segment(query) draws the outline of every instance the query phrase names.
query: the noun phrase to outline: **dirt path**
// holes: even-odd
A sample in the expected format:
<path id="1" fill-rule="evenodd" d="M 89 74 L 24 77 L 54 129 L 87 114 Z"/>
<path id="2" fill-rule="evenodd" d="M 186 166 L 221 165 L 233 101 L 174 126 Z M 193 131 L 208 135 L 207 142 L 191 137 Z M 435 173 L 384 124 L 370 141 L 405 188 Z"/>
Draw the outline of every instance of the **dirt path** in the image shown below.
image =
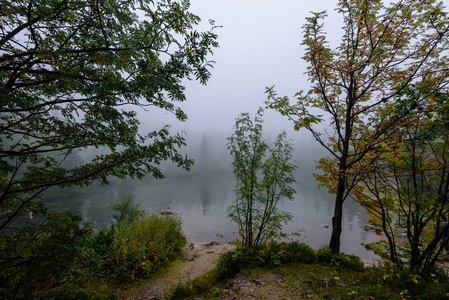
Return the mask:
<path id="1" fill-rule="evenodd" d="M 190 280 L 200 276 L 210 269 L 214 268 L 217 261 L 222 254 L 235 248 L 236 245 L 213 243 L 209 244 L 194 244 L 192 248 L 188 246 L 183 248 L 183 259 L 167 269 L 160 277 L 152 281 L 148 282 L 138 295 L 131 298 L 137 300 L 163 300 L 167 295 L 171 288 L 180 283 L 184 283 Z M 298 294 L 297 288 L 286 288 L 286 278 L 280 274 L 270 272 L 257 276 L 253 276 L 246 272 L 243 272 L 224 281 L 221 285 L 220 299 L 231 300 L 262 299 L 305 299 Z M 203 299 L 194 297 L 190 299 Z"/>
<path id="2" fill-rule="evenodd" d="M 164 299 L 167 295 L 169 289 L 179 283 L 183 283 L 200 276 L 210 269 L 214 268 L 217 261 L 222 254 L 235 248 L 235 245 L 229 244 L 211 243 L 209 244 L 194 244 L 183 248 L 183 261 L 175 264 L 166 270 L 162 276 L 149 283 L 135 299 L 139 300 Z"/>
<path id="3" fill-rule="evenodd" d="M 219 288 L 218 298 L 228 300 L 265 299 L 321 299 L 320 295 L 315 295 L 311 288 L 312 284 L 319 285 L 323 285 L 324 278 L 332 276 L 317 268 L 311 271 L 305 267 L 304 271 L 300 270 L 296 270 L 296 274 L 283 274 L 276 272 L 268 272 L 261 274 L 251 274 L 248 272 L 242 272 L 222 282 Z M 161 300 L 165 299 L 169 291 L 178 284 L 186 282 L 202 275 L 207 271 L 214 268 L 219 258 L 222 254 L 235 248 L 235 245 L 229 244 L 222 244 L 213 242 L 209 244 L 195 244 L 183 248 L 182 253 L 183 258 L 176 262 L 161 274 L 158 278 L 146 283 L 144 287 L 137 293 L 130 293 L 135 295 L 127 299 L 144 300 Z M 441 260 L 438 264 L 446 269 L 449 265 L 449 261 Z M 190 299 L 203 299 L 194 297 Z"/>

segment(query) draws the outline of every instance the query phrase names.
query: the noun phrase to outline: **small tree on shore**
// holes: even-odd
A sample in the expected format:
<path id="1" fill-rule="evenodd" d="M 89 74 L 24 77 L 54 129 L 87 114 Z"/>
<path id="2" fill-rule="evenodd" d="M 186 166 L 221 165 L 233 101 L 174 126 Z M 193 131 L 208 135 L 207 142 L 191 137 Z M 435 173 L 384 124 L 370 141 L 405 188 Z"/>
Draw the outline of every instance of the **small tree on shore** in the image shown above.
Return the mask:
<path id="1" fill-rule="evenodd" d="M 242 238 L 243 246 L 256 246 L 270 239 L 282 235 L 282 222 L 286 223 L 292 219 L 291 214 L 281 211 L 276 207 L 281 197 L 292 199 L 295 191 L 290 185 L 295 182 L 293 174 L 296 166 L 291 163 L 293 147 L 290 141 L 286 141 L 286 132 L 279 134 L 272 145 L 268 144 L 262 137 L 263 110 L 259 109 L 253 121 L 248 113 L 241 114 L 236 120 L 233 135 L 227 139 L 229 148 L 234 160 L 233 165 L 233 171 L 237 179 L 236 188 L 236 198 L 233 204 L 228 207 L 228 216 L 239 226 L 239 233 Z"/>

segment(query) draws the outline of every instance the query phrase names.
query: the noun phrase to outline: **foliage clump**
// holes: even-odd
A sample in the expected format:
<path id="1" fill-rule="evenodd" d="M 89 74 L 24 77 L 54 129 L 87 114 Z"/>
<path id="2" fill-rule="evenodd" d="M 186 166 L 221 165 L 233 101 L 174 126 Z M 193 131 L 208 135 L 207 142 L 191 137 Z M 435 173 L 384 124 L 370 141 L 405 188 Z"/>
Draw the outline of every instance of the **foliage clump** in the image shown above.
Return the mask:
<path id="1" fill-rule="evenodd" d="M 181 220 L 177 217 L 160 217 L 155 215 L 151 215 L 131 222 L 125 222 L 111 229 L 105 229 L 105 232 L 94 237 L 94 243 L 102 241 L 109 244 L 108 251 L 102 252 L 106 247 L 101 247 L 97 244 L 95 248 L 100 248 L 99 257 L 102 262 L 100 270 L 106 273 L 108 277 L 119 283 L 126 283 L 131 282 L 138 278 L 146 277 L 162 266 L 166 264 L 180 253 L 181 248 L 186 244 L 186 240 L 181 231 Z M 108 235 L 113 238 L 108 239 Z"/>
<path id="2" fill-rule="evenodd" d="M 296 242 L 286 243 L 270 242 L 272 243 L 251 247 L 238 248 L 222 255 L 217 264 L 217 269 L 218 277 L 225 278 L 236 274 L 242 270 L 245 269 L 261 267 L 266 268 L 271 268 L 291 263 L 304 263 L 309 264 L 317 262 L 317 257 L 315 252 L 312 248 L 305 244 Z"/>
<path id="3" fill-rule="evenodd" d="M 0 298 L 6 299 L 17 298 L 40 298 L 45 296 L 45 292 L 62 285 L 69 281 L 71 272 L 80 266 L 82 261 L 89 261 L 89 250 L 86 246 L 93 232 L 92 226 L 87 223 L 82 223 L 79 216 L 68 213 L 51 213 L 46 218 L 45 223 L 27 227 L 18 233 L 9 235 L 1 236 L 0 243 Z"/>
<path id="4" fill-rule="evenodd" d="M 120 224 L 124 222 L 132 222 L 141 218 L 146 214 L 142 207 L 140 203 L 135 203 L 131 195 L 125 194 L 123 197 L 119 198 L 112 204 L 111 208 L 110 217 L 115 224 Z"/>
<path id="5" fill-rule="evenodd" d="M 130 283 L 139 278 L 146 277 L 172 260 L 179 254 L 182 247 L 187 243 L 182 233 L 180 217 L 162 217 L 155 215 L 144 215 L 134 219 L 124 218 L 122 222 L 95 232 L 90 223 L 82 222 L 79 216 L 69 213 L 54 213 L 48 215 L 44 223 L 28 227 L 16 234 L 4 236 L 0 239 L 0 298 L 8 299 L 13 298 L 113 299 L 118 297 L 113 284 Z M 139 206 L 130 204 L 126 209 L 121 211 L 125 216 L 130 212 L 139 211 Z M 128 200 L 124 199 L 117 203 L 123 203 Z"/>
<path id="6" fill-rule="evenodd" d="M 358 291 L 357 295 L 371 295 L 379 299 L 447 299 L 449 296 L 449 279 L 447 275 L 440 270 L 421 270 L 413 271 L 408 268 L 404 268 L 399 265 L 386 262 L 364 272 L 358 274 L 358 278 L 355 282 L 357 289 L 351 288 Z"/>
<path id="7" fill-rule="evenodd" d="M 364 270 L 364 264 L 358 256 L 341 253 L 334 253 L 330 247 L 324 247 L 326 248 L 319 249 L 316 254 L 319 262 L 323 264 L 328 264 L 336 266 L 343 269 L 348 269 L 358 271 Z"/>

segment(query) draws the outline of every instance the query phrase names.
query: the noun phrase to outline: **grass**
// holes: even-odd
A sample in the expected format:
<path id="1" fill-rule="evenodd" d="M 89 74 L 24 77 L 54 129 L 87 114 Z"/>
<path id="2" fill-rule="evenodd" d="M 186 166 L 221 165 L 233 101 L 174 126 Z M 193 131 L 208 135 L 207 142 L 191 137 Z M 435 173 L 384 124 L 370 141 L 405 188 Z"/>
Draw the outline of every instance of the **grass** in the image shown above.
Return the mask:
<path id="1" fill-rule="evenodd" d="M 308 259 L 304 261 L 291 259 L 292 257 L 305 257 L 305 254 L 310 255 L 308 246 L 301 244 L 304 248 L 295 254 L 290 253 L 284 257 L 287 259 L 279 259 L 281 253 L 293 245 L 280 242 L 254 249 L 238 249 L 228 252 L 222 256 L 215 269 L 198 278 L 172 289 L 168 299 L 185 299 L 189 297 L 202 297 L 206 299 L 214 299 L 221 295 L 229 293 L 239 293 L 239 288 L 228 290 L 223 288 L 223 283 L 239 274 L 247 277 L 246 285 L 256 282 L 266 274 L 276 274 L 284 279 L 280 282 L 270 283 L 273 288 L 268 290 L 273 293 L 281 289 L 282 296 L 293 298 L 317 296 L 321 299 L 447 299 L 449 295 L 449 280 L 447 274 L 438 270 L 427 272 L 422 271 L 414 273 L 407 269 L 392 265 L 387 263 L 368 268 L 363 265 L 358 257 L 342 254 L 333 255 L 327 248 L 314 251 L 315 259 Z M 296 243 L 292 248 L 299 249 Z M 257 283 L 253 288 L 257 290 Z M 279 285 L 283 286 L 279 289 Z"/>
<path id="2" fill-rule="evenodd" d="M 186 240 L 181 231 L 181 223 L 179 218 L 163 218 L 153 215 L 132 222 L 120 224 L 115 230 L 111 251 L 106 259 L 108 263 L 107 268 L 111 268 L 111 275 L 114 280 L 120 283 L 134 282 L 134 278 L 140 278 L 148 276 L 161 266 L 166 264 L 180 253 L 181 247 L 186 244 Z"/>

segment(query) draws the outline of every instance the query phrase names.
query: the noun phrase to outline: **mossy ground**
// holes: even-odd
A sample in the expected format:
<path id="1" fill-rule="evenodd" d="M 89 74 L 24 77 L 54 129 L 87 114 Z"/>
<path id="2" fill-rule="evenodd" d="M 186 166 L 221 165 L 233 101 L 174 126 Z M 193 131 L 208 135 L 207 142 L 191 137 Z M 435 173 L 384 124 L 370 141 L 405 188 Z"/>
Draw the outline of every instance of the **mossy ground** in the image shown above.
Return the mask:
<path id="1" fill-rule="evenodd" d="M 172 290 L 166 299 L 308 299 L 444 299 L 449 298 L 449 281 L 447 275 L 442 271 L 435 270 L 431 272 L 412 273 L 407 269 L 403 269 L 384 263 L 374 266 L 360 268 L 357 260 L 352 257 L 343 255 L 329 259 L 328 252 L 320 250 L 317 254 L 318 261 L 311 263 L 296 262 L 290 263 L 282 261 L 277 265 L 268 264 L 240 269 L 237 273 L 224 277 L 220 277 L 220 261 L 216 270 L 212 270 L 199 277 L 179 285 Z M 241 259 L 235 259 L 238 253 L 234 250 L 224 256 L 236 262 L 241 263 Z"/>

